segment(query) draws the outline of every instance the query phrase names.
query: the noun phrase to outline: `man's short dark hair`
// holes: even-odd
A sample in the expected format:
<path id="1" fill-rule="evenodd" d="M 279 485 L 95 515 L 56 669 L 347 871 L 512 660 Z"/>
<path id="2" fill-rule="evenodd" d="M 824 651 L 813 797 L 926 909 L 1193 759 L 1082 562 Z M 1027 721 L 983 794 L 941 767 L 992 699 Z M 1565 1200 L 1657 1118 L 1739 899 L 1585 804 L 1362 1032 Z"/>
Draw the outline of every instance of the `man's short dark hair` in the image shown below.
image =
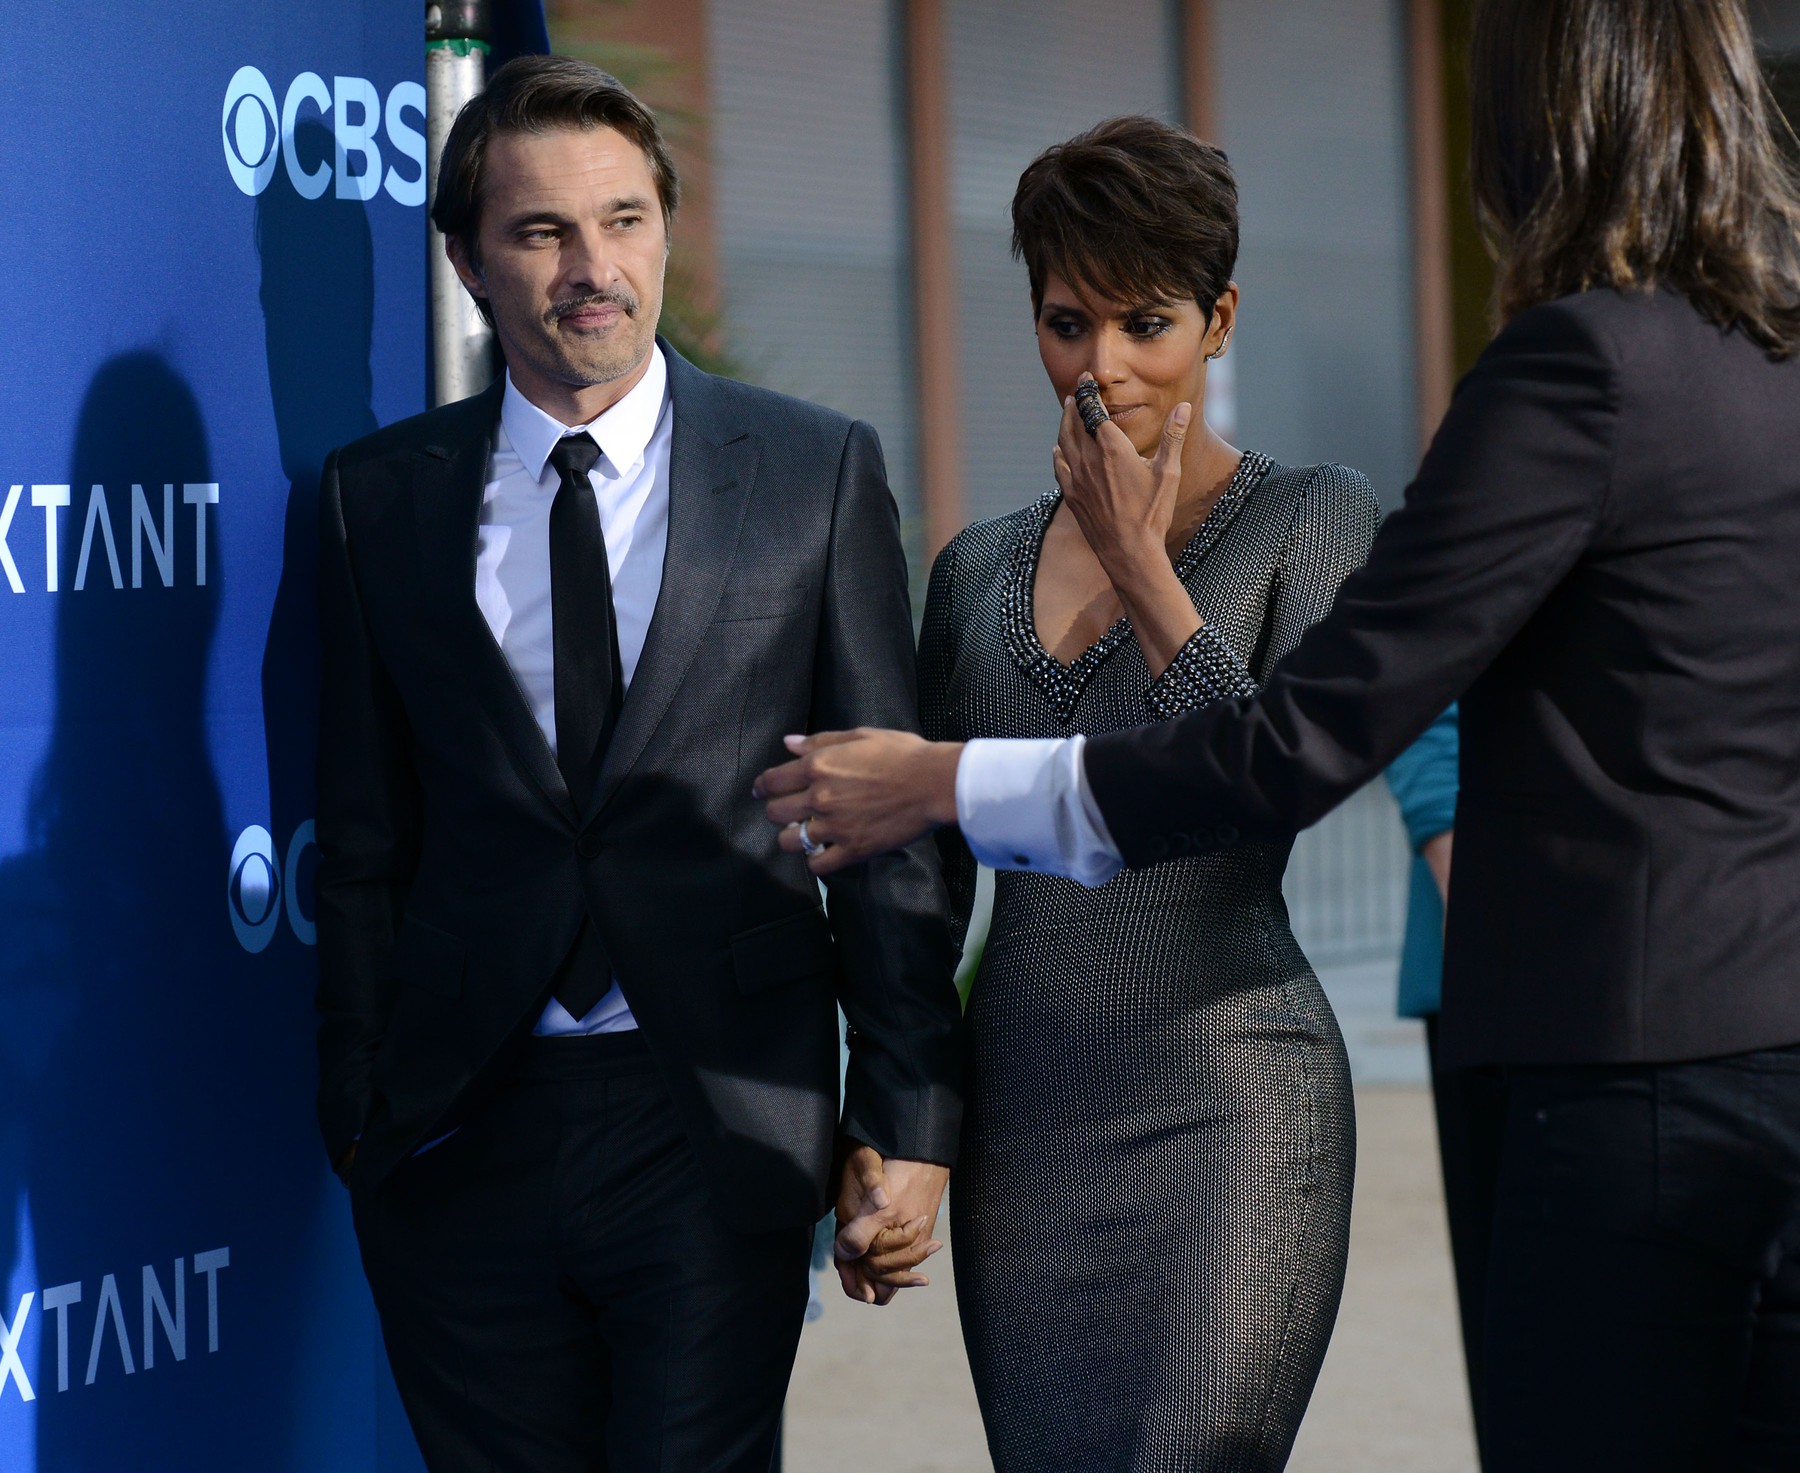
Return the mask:
<path id="1" fill-rule="evenodd" d="M 569 57 L 522 56 L 497 70 L 485 89 L 464 106 L 453 124 L 441 160 L 431 220 L 444 235 L 461 241 L 471 260 L 478 263 L 477 239 L 481 216 L 486 153 L 490 140 L 499 133 L 539 133 L 558 128 L 612 128 L 636 145 L 646 155 L 666 226 L 678 207 L 680 189 L 676 169 L 653 112 L 616 78 L 592 65 Z"/>
<path id="2" fill-rule="evenodd" d="M 1109 120 L 1041 153 L 1022 174 L 1012 203 L 1013 253 L 1027 266 L 1034 308 L 1041 306 L 1045 281 L 1052 272 L 1073 285 L 1123 303 L 1192 298 L 1208 316 L 1231 280 L 1239 247 L 1237 186 L 1224 152 L 1183 130 L 1149 117 L 1127 116 Z"/>

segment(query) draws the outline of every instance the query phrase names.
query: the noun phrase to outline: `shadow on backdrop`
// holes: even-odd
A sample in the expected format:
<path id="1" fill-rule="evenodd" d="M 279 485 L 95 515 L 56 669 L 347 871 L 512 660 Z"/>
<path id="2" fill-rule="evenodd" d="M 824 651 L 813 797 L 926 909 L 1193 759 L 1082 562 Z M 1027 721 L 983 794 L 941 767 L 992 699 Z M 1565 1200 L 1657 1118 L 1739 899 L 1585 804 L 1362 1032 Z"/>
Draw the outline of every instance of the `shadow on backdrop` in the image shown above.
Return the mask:
<path id="1" fill-rule="evenodd" d="M 354 200 L 300 198 L 284 169 L 257 199 L 256 224 L 268 373 L 283 474 L 287 480 L 282 567 L 264 655 L 262 683 L 273 833 L 279 846 L 312 814 L 319 682 L 317 621 L 318 491 L 323 465 L 330 451 L 376 430 L 370 357 L 374 318 L 373 246 L 365 205 Z M 334 144 L 330 129 L 310 121 L 296 129 L 296 153 L 306 168 L 329 162 Z"/>
<path id="2" fill-rule="evenodd" d="M 68 480 L 73 490 L 61 547 L 52 736 L 29 800 L 27 851 L 0 864 L 0 1003 L 16 1164 L 29 1200 L 37 1286 L 80 1286 L 59 1316 L 40 1312 L 36 1415 L 37 1467 L 57 1473 L 189 1473 L 198 1466 L 259 1468 L 288 1438 L 291 1329 L 301 1315 L 293 1266 L 320 1184 L 301 1107 L 311 1069 L 298 1009 L 282 988 L 246 987 L 247 964 L 228 923 L 224 892 L 230 851 L 204 716 L 207 673 L 226 561 L 215 510 L 185 503 L 183 485 L 214 480 L 204 424 L 194 394 L 161 356 L 146 351 L 112 358 L 94 375 L 81 406 Z M 162 556 L 147 536 L 133 588 L 133 485 L 141 485 Z M 110 558 L 98 520 L 85 538 L 94 486 L 103 486 L 115 555 Z M 198 1255 L 229 1248 L 230 1263 L 204 1275 Z M 207 516 L 205 583 L 200 582 L 197 514 Z M 218 1352 L 209 1349 L 211 1293 L 217 1293 Z"/>
<path id="3" fill-rule="evenodd" d="M 279 854 L 314 813 L 319 688 L 317 589 L 319 483 L 329 452 L 376 429 L 370 352 L 375 318 L 373 246 L 366 205 L 328 193 L 311 201 L 298 195 L 286 170 L 279 170 L 256 202 L 256 232 L 268 377 L 285 489 L 281 570 L 263 656 L 261 678 L 272 831 Z M 422 1465 L 382 1355 L 371 1371 L 376 1467 L 387 1473 L 415 1473 Z M 315 954 L 283 926 L 270 949 L 284 986 L 307 1000 L 306 1014 L 296 1027 L 306 1046 L 305 1080 L 294 1099 L 311 1123 L 316 1071 L 311 995 L 315 982 Z M 319 1257 L 310 1267 L 320 1298 L 355 1304 L 365 1326 L 374 1321 L 362 1287 L 360 1263 L 353 1252 Z M 370 1449 L 344 1424 L 336 1444 L 316 1426 L 290 1447 L 291 1466 L 353 1458 L 362 1467 Z M 335 144 L 330 128 L 311 120 L 295 130 L 295 152 L 305 172 L 331 163 Z M 330 1178 L 318 1221 L 317 1242 L 349 1245 L 348 1206 Z M 291 878 L 299 913 L 310 918 L 316 851 L 308 848 Z M 296 1406 L 314 1406 L 333 1388 L 294 1387 Z M 308 1135 L 309 1167 L 326 1168 L 323 1148 L 315 1132 Z M 328 1375 L 333 1366 L 328 1353 L 311 1371 Z"/>

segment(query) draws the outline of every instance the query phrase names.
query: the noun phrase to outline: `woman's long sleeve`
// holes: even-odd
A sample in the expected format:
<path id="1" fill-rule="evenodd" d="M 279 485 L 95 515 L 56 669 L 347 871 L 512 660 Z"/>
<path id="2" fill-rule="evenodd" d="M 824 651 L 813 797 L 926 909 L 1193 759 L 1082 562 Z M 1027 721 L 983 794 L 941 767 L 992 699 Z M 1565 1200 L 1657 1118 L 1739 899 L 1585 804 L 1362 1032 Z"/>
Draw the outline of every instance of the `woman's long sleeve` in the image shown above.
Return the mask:
<path id="1" fill-rule="evenodd" d="M 1266 648 L 1259 673 L 1208 624 L 1196 631 L 1146 693 L 1155 716 L 1166 720 L 1224 699 L 1253 696 L 1272 670 L 1299 642 L 1305 631 L 1329 612 L 1341 582 L 1365 561 L 1380 521 L 1379 505 L 1365 477 L 1340 465 L 1318 466 L 1301 501 L 1277 569 Z"/>

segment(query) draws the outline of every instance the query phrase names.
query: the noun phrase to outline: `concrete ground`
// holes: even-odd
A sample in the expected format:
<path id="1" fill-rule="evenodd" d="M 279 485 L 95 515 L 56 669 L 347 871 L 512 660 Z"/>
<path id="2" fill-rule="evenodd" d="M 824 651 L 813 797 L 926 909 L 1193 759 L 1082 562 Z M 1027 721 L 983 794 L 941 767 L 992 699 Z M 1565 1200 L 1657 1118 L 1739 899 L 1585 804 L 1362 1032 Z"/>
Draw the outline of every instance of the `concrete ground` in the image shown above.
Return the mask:
<path id="1" fill-rule="evenodd" d="M 1291 1462 L 1290 1473 L 1476 1473 L 1436 1158 L 1434 1129 L 1417 1028 L 1391 1019 L 1392 964 L 1351 970 L 1325 978 L 1346 1034 L 1358 1083 L 1359 1160 L 1347 1285 L 1336 1333 Z M 880 1311 L 851 1303 L 829 1284 L 824 1315 L 804 1332 L 788 1405 L 786 1473 L 980 1473 L 990 1466 L 961 1342 L 950 1266 L 953 1244 L 931 1261 L 932 1287 L 905 1293 Z"/>

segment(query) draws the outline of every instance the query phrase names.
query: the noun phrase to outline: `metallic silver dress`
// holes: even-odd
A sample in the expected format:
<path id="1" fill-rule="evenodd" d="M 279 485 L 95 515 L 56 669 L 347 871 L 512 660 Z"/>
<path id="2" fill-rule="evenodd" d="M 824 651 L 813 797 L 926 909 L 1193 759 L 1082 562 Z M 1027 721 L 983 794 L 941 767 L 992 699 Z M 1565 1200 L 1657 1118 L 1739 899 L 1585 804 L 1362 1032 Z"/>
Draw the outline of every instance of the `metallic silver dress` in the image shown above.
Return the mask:
<path id="1" fill-rule="evenodd" d="M 992 923 L 969 1003 L 974 1059 L 960 1163 L 950 1190 L 957 1288 L 963 1326 L 994 1464 L 1002 1472 L 1262 1473 L 1284 1467 L 1335 1322 L 1348 1241 L 1355 1124 L 1343 1046 L 1332 1012 L 1290 929 L 1280 887 L 1290 845 L 1247 842 L 1214 855 L 1124 873 L 1098 890 L 1024 871 L 998 874 Z M 1125 729 L 1256 688 L 1332 602 L 1340 581 L 1363 561 L 1379 518 L 1367 481 L 1337 465 L 1292 470 L 1249 455 L 1175 565 L 1205 625 L 1155 684 L 1125 620 L 1067 667 L 1047 654 L 1036 636 L 1031 596 L 1043 537 L 1060 497 L 967 529 L 940 555 L 932 575 L 920 651 L 924 729 L 931 738 L 1051 737 Z M 959 925 L 968 924 L 976 866 L 953 829 L 942 840 Z"/>

